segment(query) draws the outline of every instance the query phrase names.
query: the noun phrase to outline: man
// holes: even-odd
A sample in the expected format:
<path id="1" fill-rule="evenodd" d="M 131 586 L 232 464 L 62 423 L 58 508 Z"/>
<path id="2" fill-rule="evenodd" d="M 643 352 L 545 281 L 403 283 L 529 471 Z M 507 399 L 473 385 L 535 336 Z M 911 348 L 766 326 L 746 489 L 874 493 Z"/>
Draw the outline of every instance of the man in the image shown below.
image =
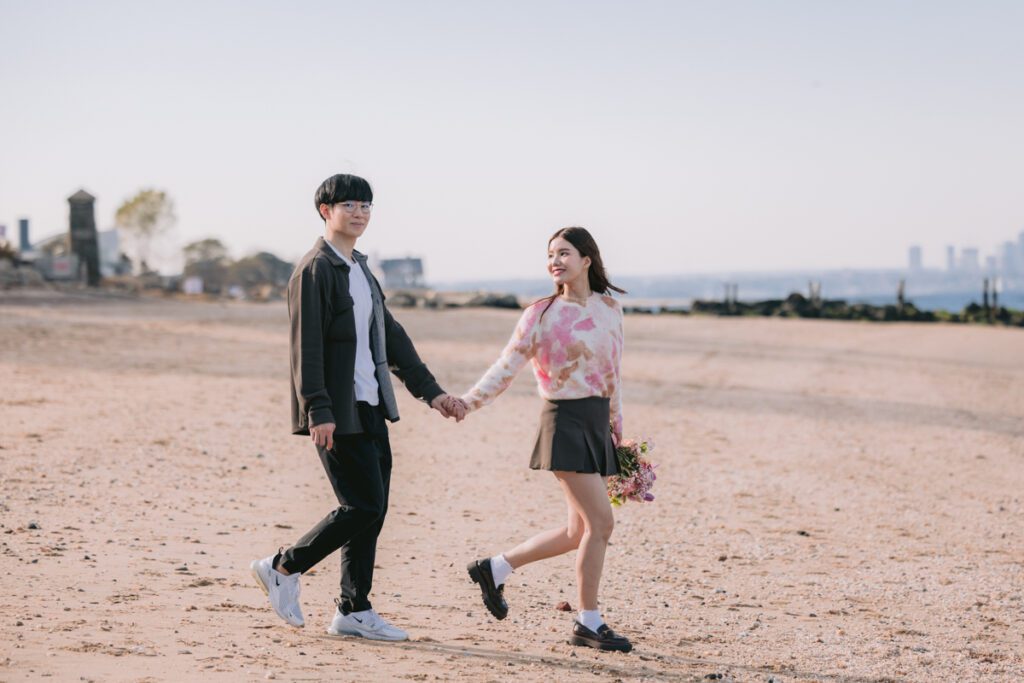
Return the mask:
<path id="1" fill-rule="evenodd" d="M 464 405 L 443 391 L 417 353 L 410 339 L 385 306 L 382 290 L 366 264 L 366 257 L 354 249 L 357 239 L 365 232 L 371 215 L 373 195 L 369 183 L 360 177 L 343 174 L 326 179 L 315 192 L 315 206 L 325 225 L 324 235 L 296 266 L 288 286 L 291 361 L 293 433 L 311 436 L 340 505 L 289 548 L 251 564 L 252 572 L 278 615 L 293 627 L 305 625 L 299 602 L 299 577 L 337 549 L 341 556 L 341 595 L 328 634 L 355 635 L 377 640 L 407 640 L 407 633 L 383 620 L 373 609 L 368 597 L 371 590 L 377 540 L 386 514 L 392 464 L 386 421 L 396 422 L 399 417 L 388 370 L 395 373 L 410 392 L 446 417 L 464 418 Z"/>

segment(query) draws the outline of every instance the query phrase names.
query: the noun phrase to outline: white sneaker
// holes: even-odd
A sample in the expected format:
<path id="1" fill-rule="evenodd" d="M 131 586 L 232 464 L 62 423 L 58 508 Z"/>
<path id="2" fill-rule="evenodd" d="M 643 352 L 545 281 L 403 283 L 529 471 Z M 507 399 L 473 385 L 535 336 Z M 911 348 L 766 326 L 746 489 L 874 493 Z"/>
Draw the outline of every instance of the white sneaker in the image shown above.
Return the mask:
<path id="1" fill-rule="evenodd" d="M 388 623 L 372 609 L 364 611 L 345 614 L 336 609 L 334 618 L 327 630 L 328 634 L 337 636 L 342 635 L 358 636 L 373 640 L 392 641 L 404 641 L 409 639 L 408 633 Z"/>
<path id="2" fill-rule="evenodd" d="M 304 620 L 298 600 L 300 593 L 299 573 L 284 575 L 272 567 L 276 554 L 262 559 L 253 561 L 250 565 L 252 573 L 258 584 L 268 596 L 272 607 L 277 614 L 289 624 L 296 627 L 304 627 Z"/>

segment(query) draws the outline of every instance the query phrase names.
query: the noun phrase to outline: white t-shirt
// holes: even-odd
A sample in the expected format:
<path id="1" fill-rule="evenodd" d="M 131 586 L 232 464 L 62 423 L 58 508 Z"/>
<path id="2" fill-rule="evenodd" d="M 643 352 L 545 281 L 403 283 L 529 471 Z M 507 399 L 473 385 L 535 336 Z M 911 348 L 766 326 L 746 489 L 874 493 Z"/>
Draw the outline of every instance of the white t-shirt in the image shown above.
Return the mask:
<path id="1" fill-rule="evenodd" d="M 360 264 L 354 260 L 345 257 L 333 244 L 325 240 L 342 260 L 349 265 L 349 292 L 354 302 L 353 312 L 355 317 L 356 339 L 356 354 L 354 374 L 356 400 L 375 405 L 379 404 L 378 383 L 375 374 L 375 368 L 370 345 L 370 323 L 373 312 L 373 306 L 370 285 Z"/>

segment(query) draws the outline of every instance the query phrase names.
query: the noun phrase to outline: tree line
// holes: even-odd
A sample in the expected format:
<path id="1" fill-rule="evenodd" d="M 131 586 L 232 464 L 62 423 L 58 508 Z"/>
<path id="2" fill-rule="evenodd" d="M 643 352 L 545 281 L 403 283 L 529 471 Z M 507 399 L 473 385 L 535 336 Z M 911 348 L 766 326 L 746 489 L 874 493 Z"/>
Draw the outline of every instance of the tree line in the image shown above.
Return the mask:
<path id="1" fill-rule="evenodd" d="M 217 238 L 207 238 L 186 244 L 183 251 L 185 261 L 183 277 L 198 277 L 202 279 L 204 292 L 215 294 L 225 292 L 229 287 L 238 286 L 246 290 L 267 285 L 277 288 L 286 287 L 294 265 L 268 252 L 261 252 L 235 260 L 230 259 L 226 246 Z"/>

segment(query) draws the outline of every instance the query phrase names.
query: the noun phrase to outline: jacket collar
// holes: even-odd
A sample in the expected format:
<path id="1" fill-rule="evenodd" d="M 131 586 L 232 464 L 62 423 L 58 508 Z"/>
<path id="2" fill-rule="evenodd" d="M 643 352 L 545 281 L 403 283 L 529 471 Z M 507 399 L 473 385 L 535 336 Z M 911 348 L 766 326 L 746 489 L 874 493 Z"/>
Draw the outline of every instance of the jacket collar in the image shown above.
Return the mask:
<path id="1" fill-rule="evenodd" d="M 332 265 L 343 267 L 346 271 L 349 270 L 349 265 L 337 253 L 333 247 L 322 236 L 317 239 L 314 247 L 324 254 L 325 256 Z M 360 262 L 366 262 L 367 256 L 356 250 L 353 250 L 353 260 Z"/>

